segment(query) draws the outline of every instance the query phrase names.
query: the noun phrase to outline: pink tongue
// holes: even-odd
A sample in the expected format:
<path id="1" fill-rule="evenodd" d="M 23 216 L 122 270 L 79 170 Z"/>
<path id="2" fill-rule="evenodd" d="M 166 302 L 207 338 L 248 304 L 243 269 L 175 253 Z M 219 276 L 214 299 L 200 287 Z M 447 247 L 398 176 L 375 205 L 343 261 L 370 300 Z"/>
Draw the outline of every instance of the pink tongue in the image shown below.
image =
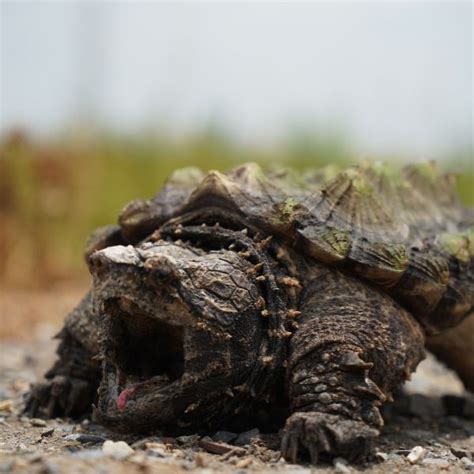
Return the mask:
<path id="1" fill-rule="evenodd" d="M 116 402 L 116 407 L 117 405 L 118 410 L 122 411 L 125 409 L 127 402 L 127 398 L 134 393 L 136 389 L 139 384 L 136 384 L 124 389 L 119 395 Z"/>

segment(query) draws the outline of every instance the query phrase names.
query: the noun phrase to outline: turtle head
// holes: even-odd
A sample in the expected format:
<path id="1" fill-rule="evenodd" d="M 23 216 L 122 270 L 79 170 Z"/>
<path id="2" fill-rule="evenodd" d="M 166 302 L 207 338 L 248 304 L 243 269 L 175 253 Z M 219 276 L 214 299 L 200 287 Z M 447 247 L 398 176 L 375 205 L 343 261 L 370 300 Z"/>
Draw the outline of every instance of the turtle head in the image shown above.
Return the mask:
<path id="1" fill-rule="evenodd" d="M 93 253 L 90 258 L 89 267 L 93 277 L 94 309 L 100 321 L 102 336 L 103 377 L 99 390 L 98 417 L 103 423 L 118 431 L 127 430 L 141 431 L 153 428 L 182 431 L 198 424 L 202 426 L 225 409 L 221 404 L 233 405 L 229 401 L 234 395 L 232 388 L 243 384 L 257 360 L 263 332 L 258 314 L 259 290 L 252 273 L 252 264 L 238 253 L 228 250 L 205 251 L 182 244 L 160 241 L 139 246 L 112 246 Z"/>

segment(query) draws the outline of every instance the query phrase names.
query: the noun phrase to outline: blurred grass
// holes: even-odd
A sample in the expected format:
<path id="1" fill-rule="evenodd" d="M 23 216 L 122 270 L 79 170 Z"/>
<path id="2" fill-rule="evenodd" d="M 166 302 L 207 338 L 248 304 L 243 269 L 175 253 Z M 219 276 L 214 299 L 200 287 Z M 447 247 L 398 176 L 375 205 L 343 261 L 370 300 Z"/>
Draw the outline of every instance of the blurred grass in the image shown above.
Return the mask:
<path id="1" fill-rule="evenodd" d="M 18 287 L 44 287 L 56 282 L 87 278 L 87 271 L 82 261 L 82 249 L 87 236 L 95 227 L 115 222 L 119 211 L 128 200 L 154 195 L 161 184 L 175 168 L 192 165 L 205 169 L 225 169 L 245 161 L 256 161 L 267 163 L 289 164 L 299 169 L 321 166 L 330 163 L 346 164 L 351 157 L 348 145 L 337 136 L 313 137 L 304 134 L 296 135 L 284 143 L 265 148 L 239 146 L 212 130 L 176 140 L 169 136 L 149 135 L 130 137 L 107 134 L 93 138 L 77 134 L 46 142 L 33 141 L 21 132 L 14 132 L 2 138 L 0 145 L 0 283 Z M 463 200 L 469 204 L 474 204 L 474 173 L 471 161 L 453 156 L 446 166 L 452 171 L 459 173 L 459 190 Z"/>

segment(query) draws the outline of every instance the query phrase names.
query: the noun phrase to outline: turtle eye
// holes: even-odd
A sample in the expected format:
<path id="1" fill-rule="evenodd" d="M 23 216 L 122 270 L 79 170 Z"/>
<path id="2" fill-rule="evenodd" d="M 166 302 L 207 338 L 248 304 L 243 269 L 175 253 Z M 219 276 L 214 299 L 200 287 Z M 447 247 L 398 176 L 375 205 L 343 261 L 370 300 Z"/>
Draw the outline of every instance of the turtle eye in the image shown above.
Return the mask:
<path id="1" fill-rule="evenodd" d="M 174 281 L 178 281 L 179 277 L 179 273 L 177 269 L 170 261 L 165 258 L 155 257 L 157 258 L 150 258 L 145 262 L 144 266 L 148 271 L 148 282 L 153 286 L 168 284 Z"/>

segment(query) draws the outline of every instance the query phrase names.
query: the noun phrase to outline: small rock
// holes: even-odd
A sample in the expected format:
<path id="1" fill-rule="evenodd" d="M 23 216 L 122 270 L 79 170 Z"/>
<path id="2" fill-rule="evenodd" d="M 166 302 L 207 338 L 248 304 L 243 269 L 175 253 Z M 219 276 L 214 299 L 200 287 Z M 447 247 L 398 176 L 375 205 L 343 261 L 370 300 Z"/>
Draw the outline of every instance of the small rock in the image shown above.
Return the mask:
<path id="1" fill-rule="evenodd" d="M 132 455 L 134 451 L 127 443 L 123 441 L 119 441 L 115 442 L 111 440 L 106 440 L 102 446 L 102 450 L 105 455 L 117 460 L 123 460 L 127 458 Z"/>
<path id="2" fill-rule="evenodd" d="M 164 443 L 158 442 L 148 442 L 145 444 L 145 448 L 148 449 L 159 449 L 166 450 L 166 446 Z"/>
<path id="3" fill-rule="evenodd" d="M 133 449 L 146 449 L 148 443 L 160 443 L 162 442 L 161 438 L 156 436 L 154 436 L 150 437 L 144 438 L 133 443 L 132 446 Z"/>
<path id="4" fill-rule="evenodd" d="M 45 438 L 50 436 L 54 433 L 55 429 L 53 428 L 48 428 L 44 430 L 43 430 L 41 434 L 41 438 Z"/>
<path id="5" fill-rule="evenodd" d="M 235 465 L 236 468 L 239 469 L 243 469 L 247 468 L 252 464 L 253 460 L 251 457 L 247 457 L 238 461 Z"/>
<path id="6" fill-rule="evenodd" d="M 420 446 L 415 446 L 410 452 L 407 456 L 408 461 L 412 464 L 416 464 L 420 462 L 425 457 L 426 453 L 426 449 Z"/>
<path id="7" fill-rule="evenodd" d="M 260 432 L 258 428 L 254 428 L 254 429 L 249 430 L 242 433 L 238 435 L 237 439 L 235 440 L 235 444 L 241 446 L 250 444 L 252 439 L 260 436 Z"/>
<path id="8" fill-rule="evenodd" d="M 148 447 L 146 450 L 146 454 L 149 456 L 161 458 L 165 458 L 166 457 L 170 455 L 168 454 L 166 450 L 164 445 L 160 445 L 163 447 Z"/>
<path id="9" fill-rule="evenodd" d="M 143 471 L 147 472 L 147 466 L 146 468 L 147 459 L 146 455 L 142 452 L 135 452 L 133 455 L 128 458 L 128 462 L 134 463 L 138 465 L 142 468 L 143 468 Z"/>
<path id="10" fill-rule="evenodd" d="M 207 467 L 208 463 L 208 460 L 206 456 L 201 453 L 196 453 L 193 458 L 195 463 L 195 466 L 199 468 L 203 468 Z"/>
<path id="11" fill-rule="evenodd" d="M 383 462 L 386 462 L 389 458 L 388 454 L 383 452 L 376 452 L 375 455 L 375 457 L 379 460 Z"/>
<path id="12" fill-rule="evenodd" d="M 9 399 L 5 400 L 0 401 L 0 411 L 7 412 L 12 412 L 13 410 L 13 400 Z"/>
<path id="13" fill-rule="evenodd" d="M 199 435 L 193 434 L 195 435 L 181 436 L 177 437 L 175 441 L 174 437 L 169 439 L 173 442 L 169 443 L 165 443 L 168 444 L 176 444 L 176 440 L 179 444 L 184 445 L 191 445 L 195 443 L 199 440 Z M 167 441 L 162 440 L 165 442 Z"/>
<path id="14" fill-rule="evenodd" d="M 430 467 L 438 469 L 448 469 L 450 466 L 449 460 L 432 458 L 427 458 L 422 461 L 422 465 L 428 467 Z"/>
<path id="15" fill-rule="evenodd" d="M 38 427 L 46 427 L 47 425 L 46 421 L 38 418 L 31 418 L 30 421 L 31 426 Z"/>
<path id="16" fill-rule="evenodd" d="M 212 437 L 213 440 L 217 442 L 221 442 L 228 443 L 234 440 L 238 437 L 238 434 L 232 432 L 226 431 L 217 431 Z"/>
<path id="17" fill-rule="evenodd" d="M 474 470 L 474 462 L 470 459 L 467 457 L 463 457 L 462 459 L 461 457 L 461 462 L 465 470 Z"/>
<path id="18" fill-rule="evenodd" d="M 70 452 L 72 452 L 76 451 L 80 448 L 81 444 L 79 442 L 75 441 L 66 441 L 63 446 L 65 448 Z"/>
<path id="19" fill-rule="evenodd" d="M 333 461 L 335 472 L 342 474 L 350 474 L 351 470 L 346 459 L 340 457 L 336 457 Z"/>
<path id="20" fill-rule="evenodd" d="M 78 436 L 74 439 L 79 442 L 84 444 L 87 443 L 96 444 L 103 443 L 106 439 L 101 436 L 90 434 L 78 434 Z"/>
<path id="21" fill-rule="evenodd" d="M 463 457 L 467 457 L 469 458 L 471 456 L 469 452 L 469 451 L 466 450 L 461 448 L 454 447 L 450 447 L 450 450 L 453 455 L 460 459 L 462 459 Z"/>

